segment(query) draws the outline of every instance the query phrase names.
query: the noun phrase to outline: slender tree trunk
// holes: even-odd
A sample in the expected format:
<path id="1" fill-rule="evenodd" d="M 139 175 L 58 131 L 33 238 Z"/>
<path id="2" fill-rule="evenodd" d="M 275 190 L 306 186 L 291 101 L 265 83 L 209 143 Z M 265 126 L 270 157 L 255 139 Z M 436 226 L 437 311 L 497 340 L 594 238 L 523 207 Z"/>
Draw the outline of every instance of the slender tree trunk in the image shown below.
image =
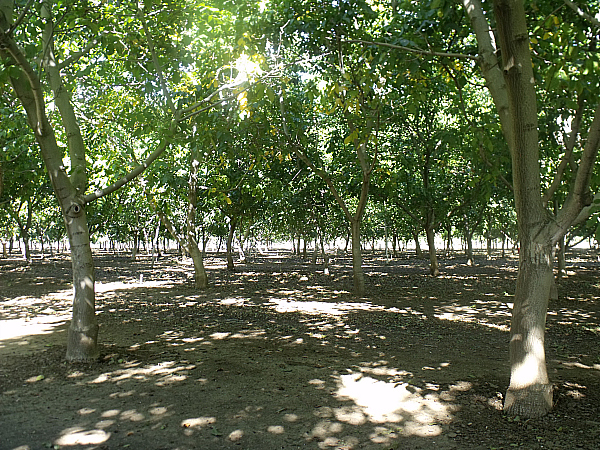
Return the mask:
<path id="1" fill-rule="evenodd" d="M 205 289 L 208 285 L 208 278 L 203 262 L 203 255 L 194 239 L 189 243 L 188 250 L 194 266 L 194 284 L 196 289 Z"/>
<path id="2" fill-rule="evenodd" d="M 558 267 L 557 278 L 560 279 L 566 275 L 566 264 L 565 249 L 566 245 L 565 244 L 565 240 L 564 236 L 559 240 L 558 247 L 557 257 L 558 263 Z"/>
<path id="3" fill-rule="evenodd" d="M 423 253 L 420 245 L 418 233 L 413 231 L 411 231 L 412 236 L 415 243 L 415 250 L 416 256 L 419 260 L 423 258 Z"/>
<path id="4" fill-rule="evenodd" d="M 316 236 L 315 235 L 314 245 L 313 254 L 311 262 L 312 265 L 316 265 L 317 261 L 319 248 L 318 243 L 318 232 Z"/>
<path id="5" fill-rule="evenodd" d="M 440 274 L 438 261 L 436 253 L 435 244 L 435 233 L 433 227 L 426 227 L 426 234 L 428 243 L 430 259 L 430 274 L 436 277 Z"/>
<path id="6" fill-rule="evenodd" d="M 320 245 L 322 254 L 323 262 L 323 270 L 325 275 L 329 275 L 329 257 L 326 252 L 324 246 L 323 237 L 321 233 L 320 238 Z"/>
<path id="7" fill-rule="evenodd" d="M 472 235 L 473 233 L 467 228 L 465 231 L 466 251 L 467 261 L 467 265 L 472 266 L 474 262 L 473 253 Z"/>
<path id="8" fill-rule="evenodd" d="M 360 236 L 360 230 L 361 220 L 353 220 L 350 225 L 351 225 L 352 251 L 353 274 L 354 288 L 354 293 L 359 297 L 363 296 L 365 292 L 365 281 L 362 266 L 362 260 Z"/>
<path id="9" fill-rule="evenodd" d="M 236 216 L 230 219 L 230 227 L 226 245 L 227 259 L 227 270 L 233 270 L 234 268 L 233 254 L 232 247 L 234 235 L 238 220 Z"/>

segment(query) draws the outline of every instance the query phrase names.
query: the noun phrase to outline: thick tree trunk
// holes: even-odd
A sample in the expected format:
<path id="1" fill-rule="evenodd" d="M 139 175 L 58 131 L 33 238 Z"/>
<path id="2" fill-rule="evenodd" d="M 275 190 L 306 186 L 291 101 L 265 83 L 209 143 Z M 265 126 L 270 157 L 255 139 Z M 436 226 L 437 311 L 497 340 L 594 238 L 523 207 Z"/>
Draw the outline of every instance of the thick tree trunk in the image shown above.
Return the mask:
<path id="1" fill-rule="evenodd" d="M 498 30 L 498 37 L 502 51 L 502 66 L 508 98 L 510 117 L 508 140 L 512 155 L 513 182 L 520 243 L 519 266 L 511 326 L 510 356 L 511 370 L 510 384 L 506 395 L 504 409 L 507 414 L 533 418 L 545 414 L 552 408 L 552 389 L 547 376 L 544 348 L 545 321 L 552 280 L 552 242 L 548 226 L 551 221 L 542 203 L 540 177 L 537 108 L 533 74 L 525 12 L 522 0 L 495 0 L 494 9 Z"/>
<path id="2" fill-rule="evenodd" d="M 362 260 L 360 236 L 360 232 L 361 220 L 352 220 L 351 225 L 352 254 L 353 272 L 354 294 L 359 297 L 365 295 L 365 281 L 362 266 Z"/>
<path id="3" fill-rule="evenodd" d="M 552 248 L 550 244 L 539 244 L 526 238 L 521 241 L 518 276 L 511 322 L 510 347 L 511 378 L 504 405 L 504 410 L 507 414 L 528 417 L 542 416 L 552 408 L 552 386 L 549 382 L 546 368 L 544 340 L 546 314 L 551 285 L 553 281 L 552 264 Z"/>
<path id="4" fill-rule="evenodd" d="M 68 341 L 66 359 L 72 362 L 86 362 L 95 360 L 99 357 L 98 340 L 98 326 L 95 314 L 95 282 L 93 262 L 85 209 L 75 202 L 72 207 L 63 213 L 71 250 L 74 292 L 73 303 L 73 314 L 68 333 Z"/>
<path id="5" fill-rule="evenodd" d="M 439 266 L 435 246 L 435 233 L 433 228 L 427 226 L 426 231 L 427 241 L 428 241 L 430 264 L 430 274 L 436 277 L 440 275 Z"/>

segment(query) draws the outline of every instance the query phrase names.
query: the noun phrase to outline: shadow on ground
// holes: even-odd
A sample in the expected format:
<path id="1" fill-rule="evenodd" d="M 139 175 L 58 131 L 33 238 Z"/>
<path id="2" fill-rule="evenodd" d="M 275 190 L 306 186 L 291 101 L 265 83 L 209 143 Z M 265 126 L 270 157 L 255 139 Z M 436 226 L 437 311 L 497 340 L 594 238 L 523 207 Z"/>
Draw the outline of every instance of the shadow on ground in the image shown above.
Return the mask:
<path id="1" fill-rule="evenodd" d="M 346 259 L 333 260 L 330 276 L 299 259 L 273 253 L 227 273 L 219 256 L 206 258 L 213 283 L 205 293 L 191 287 L 189 262 L 164 259 L 152 266 L 148 259 L 98 258 L 97 310 L 101 327 L 102 359 L 95 364 L 67 365 L 63 360 L 70 290 L 29 287 L 10 270 L 0 273 L 0 284 L 13 279 L 10 289 L 2 291 L 2 330 L 15 321 L 44 323 L 38 333 L 23 327 L 15 337 L 6 330 L 0 339 L 0 449 L 77 448 L 102 449 L 278 449 L 311 448 L 363 449 L 540 448 L 597 448 L 600 442 L 598 379 L 600 366 L 597 350 L 599 327 L 597 305 L 600 287 L 592 275 L 598 266 L 584 258 L 560 286 L 567 294 L 550 308 L 547 353 L 557 404 L 550 415 L 534 421 L 502 416 L 502 401 L 508 380 L 507 349 L 515 260 L 480 261 L 477 267 L 466 266 L 461 259 L 446 260 L 445 274 L 437 279 L 426 276 L 426 264 L 421 261 L 366 258 L 370 296 L 357 300 L 347 291 L 351 283 Z M 63 287 L 64 268 L 41 263 L 20 272 L 27 279 L 53 279 Z"/>

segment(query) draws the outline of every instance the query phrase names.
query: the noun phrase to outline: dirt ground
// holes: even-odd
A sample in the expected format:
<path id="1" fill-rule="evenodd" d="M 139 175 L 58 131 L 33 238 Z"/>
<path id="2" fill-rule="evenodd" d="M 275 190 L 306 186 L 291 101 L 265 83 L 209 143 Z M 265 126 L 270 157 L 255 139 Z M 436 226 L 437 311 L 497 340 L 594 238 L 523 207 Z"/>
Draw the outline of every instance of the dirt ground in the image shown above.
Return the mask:
<path id="1" fill-rule="evenodd" d="M 66 256 L 35 260 L 31 267 L 17 259 L 0 259 L 0 450 L 9 449 L 298 449 L 600 449 L 600 264 L 595 253 L 570 254 L 567 277 L 559 283 L 560 300 L 550 303 L 547 327 L 547 359 L 556 405 L 550 414 L 536 421 L 503 416 L 501 406 L 509 379 L 508 334 L 517 263 L 515 258 L 479 259 L 470 267 L 462 257 L 443 258 L 440 278 L 428 277 L 427 262 L 408 257 L 391 260 L 366 254 L 364 263 L 369 294 L 360 300 L 351 295 L 350 260 L 338 256 L 331 262 L 331 273 L 287 253 L 272 251 L 228 272 L 222 255 L 209 255 L 206 260 L 212 285 L 203 293 L 192 288 L 192 263 L 172 255 L 153 264 L 144 254 L 134 261 L 124 256 L 96 254 L 97 309 L 100 326 L 101 360 L 92 364 L 67 364 L 64 359 L 71 300 L 70 263 Z"/>

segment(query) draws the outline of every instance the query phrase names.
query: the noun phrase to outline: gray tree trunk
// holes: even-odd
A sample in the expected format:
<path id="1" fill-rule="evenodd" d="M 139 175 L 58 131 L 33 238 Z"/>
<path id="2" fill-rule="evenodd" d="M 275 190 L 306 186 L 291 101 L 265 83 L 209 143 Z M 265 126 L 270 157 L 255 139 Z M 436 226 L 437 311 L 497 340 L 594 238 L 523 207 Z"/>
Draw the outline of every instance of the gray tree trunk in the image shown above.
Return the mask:
<path id="1" fill-rule="evenodd" d="M 238 219 L 234 217 L 230 221 L 230 227 L 228 236 L 226 244 L 227 260 L 227 269 L 231 271 L 234 269 L 233 252 L 233 240 Z"/>
<path id="2" fill-rule="evenodd" d="M 438 260 L 436 253 L 435 244 L 435 233 L 433 227 L 426 227 L 426 233 L 428 244 L 429 249 L 430 267 L 430 274 L 436 277 L 440 275 Z"/>
<path id="3" fill-rule="evenodd" d="M 362 259 L 360 235 L 360 230 L 361 220 L 353 220 L 351 224 L 352 258 L 353 272 L 354 294 L 360 297 L 365 294 L 365 284 L 364 273 L 362 267 Z"/>

